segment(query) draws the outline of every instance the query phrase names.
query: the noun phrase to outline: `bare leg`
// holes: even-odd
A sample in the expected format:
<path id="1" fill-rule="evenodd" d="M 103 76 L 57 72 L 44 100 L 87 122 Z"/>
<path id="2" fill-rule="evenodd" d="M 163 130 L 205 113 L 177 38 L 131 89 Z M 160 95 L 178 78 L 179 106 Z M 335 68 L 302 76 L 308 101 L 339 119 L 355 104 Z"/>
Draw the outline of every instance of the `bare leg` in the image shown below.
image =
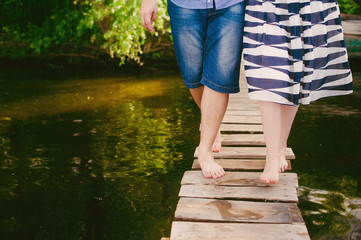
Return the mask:
<path id="1" fill-rule="evenodd" d="M 259 179 L 264 183 L 271 184 L 276 184 L 279 180 L 280 160 L 279 151 L 280 147 L 281 129 L 282 112 L 281 105 L 276 103 L 260 101 L 259 103 L 262 116 L 263 130 L 265 138 L 266 144 L 266 162 L 264 170 Z"/>
<path id="2" fill-rule="evenodd" d="M 203 92 L 204 90 L 204 86 L 201 87 L 193 89 L 190 89 L 190 92 L 194 100 L 200 109 L 201 109 L 201 105 Z M 221 148 L 221 136 L 220 131 L 219 129 L 216 137 L 213 143 L 212 148 L 213 152 L 220 152 Z"/>
<path id="3" fill-rule="evenodd" d="M 222 177 L 225 173 L 222 167 L 214 161 L 212 147 L 215 139 L 219 130 L 221 122 L 225 113 L 228 102 L 228 94 L 224 93 L 220 93 L 213 90 L 205 86 L 204 88 L 201 105 L 201 134 L 200 143 L 198 149 L 198 160 L 205 178 L 217 178 Z"/>
<path id="4" fill-rule="evenodd" d="M 292 125 L 298 109 L 298 106 L 291 106 L 281 105 L 282 113 L 282 121 L 280 143 L 280 150 L 279 148 L 280 154 L 280 172 L 284 172 L 287 168 L 288 164 L 286 160 L 286 153 L 287 141 Z"/>
<path id="5" fill-rule="evenodd" d="M 201 104 L 203 92 L 204 90 L 204 86 L 202 86 L 197 88 L 191 89 L 190 88 L 190 92 L 195 102 L 199 108 L 201 108 Z"/>

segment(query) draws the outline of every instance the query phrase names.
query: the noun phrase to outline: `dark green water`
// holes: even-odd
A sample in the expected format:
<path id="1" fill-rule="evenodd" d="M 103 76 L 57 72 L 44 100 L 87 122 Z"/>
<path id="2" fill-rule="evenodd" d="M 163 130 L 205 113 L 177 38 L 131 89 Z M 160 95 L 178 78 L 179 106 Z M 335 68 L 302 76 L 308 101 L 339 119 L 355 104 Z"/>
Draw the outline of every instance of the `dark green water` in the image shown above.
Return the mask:
<path id="1" fill-rule="evenodd" d="M 193 152 L 198 142 L 199 113 L 183 84 L 177 68 L 166 72 L 157 71 L 129 73 L 110 73 L 95 71 L 14 67 L 0 70 L 0 239 L 77 239 L 158 240 L 163 236 L 168 236 L 178 198 L 181 177 L 185 171 L 191 168 Z M 361 73 L 355 71 L 355 93 L 349 96 L 325 99 L 300 109 L 289 142 L 297 157 L 293 164 L 294 171 L 300 175 L 300 207 L 313 239 L 360 239 L 361 233 L 361 222 L 354 217 L 361 215 L 361 188 Z"/>

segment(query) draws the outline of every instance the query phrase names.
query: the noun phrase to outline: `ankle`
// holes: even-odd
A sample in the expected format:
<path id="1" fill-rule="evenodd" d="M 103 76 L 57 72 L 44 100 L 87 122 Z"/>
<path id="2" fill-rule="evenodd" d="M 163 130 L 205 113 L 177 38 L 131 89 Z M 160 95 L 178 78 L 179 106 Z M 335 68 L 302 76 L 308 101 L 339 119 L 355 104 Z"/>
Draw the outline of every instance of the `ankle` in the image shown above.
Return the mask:
<path id="1" fill-rule="evenodd" d="M 198 152 L 199 154 L 203 154 L 212 153 L 213 152 L 212 147 L 213 146 L 203 146 L 199 145 L 198 148 Z"/>
<path id="2" fill-rule="evenodd" d="M 281 157 L 286 155 L 286 147 L 283 147 L 279 148 L 279 149 L 278 153 Z"/>
<path id="3" fill-rule="evenodd" d="M 208 150 L 212 148 L 213 144 L 213 142 L 210 144 L 205 144 L 201 143 L 198 145 L 198 149 L 203 150 Z"/>

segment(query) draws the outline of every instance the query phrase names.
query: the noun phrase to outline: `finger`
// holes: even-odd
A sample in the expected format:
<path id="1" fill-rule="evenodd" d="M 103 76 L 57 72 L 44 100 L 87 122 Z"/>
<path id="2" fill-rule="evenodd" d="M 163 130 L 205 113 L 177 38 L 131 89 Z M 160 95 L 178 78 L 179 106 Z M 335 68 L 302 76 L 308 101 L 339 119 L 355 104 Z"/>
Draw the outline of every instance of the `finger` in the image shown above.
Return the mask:
<path id="1" fill-rule="evenodd" d="M 151 24 L 147 22 L 150 22 L 150 13 L 146 12 L 140 12 L 141 24 L 146 30 L 151 31 L 152 29 L 153 28 L 149 28 L 149 24 Z"/>
<path id="2" fill-rule="evenodd" d="M 158 11 L 154 11 L 152 14 L 151 21 L 152 19 L 152 23 L 156 20 L 158 13 Z"/>
<path id="3" fill-rule="evenodd" d="M 147 14 L 144 18 L 144 20 L 145 28 L 150 32 L 154 31 L 153 30 L 153 27 L 151 22 L 150 15 Z"/>
<path id="4" fill-rule="evenodd" d="M 144 14 L 140 13 L 141 23 L 141 24 L 145 29 L 144 19 L 143 15 Z"/>

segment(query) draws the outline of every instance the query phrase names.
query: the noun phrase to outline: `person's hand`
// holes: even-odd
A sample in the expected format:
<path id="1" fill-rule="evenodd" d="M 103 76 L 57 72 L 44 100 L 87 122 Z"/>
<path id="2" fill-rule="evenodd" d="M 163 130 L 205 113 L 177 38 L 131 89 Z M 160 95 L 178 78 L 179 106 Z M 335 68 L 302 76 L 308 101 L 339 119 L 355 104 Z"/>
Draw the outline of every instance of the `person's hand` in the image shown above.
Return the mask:
<path id="1" fill-rule="evenodd" d="M 158 9 L 157 5 L 156 0 L 142 0 L 141 8 L 140 11 L 140 15 L 142 26 L 147 30 L 152 33 L 153 31 L 153 23 L 156 19 L 158 13 Z"/>

